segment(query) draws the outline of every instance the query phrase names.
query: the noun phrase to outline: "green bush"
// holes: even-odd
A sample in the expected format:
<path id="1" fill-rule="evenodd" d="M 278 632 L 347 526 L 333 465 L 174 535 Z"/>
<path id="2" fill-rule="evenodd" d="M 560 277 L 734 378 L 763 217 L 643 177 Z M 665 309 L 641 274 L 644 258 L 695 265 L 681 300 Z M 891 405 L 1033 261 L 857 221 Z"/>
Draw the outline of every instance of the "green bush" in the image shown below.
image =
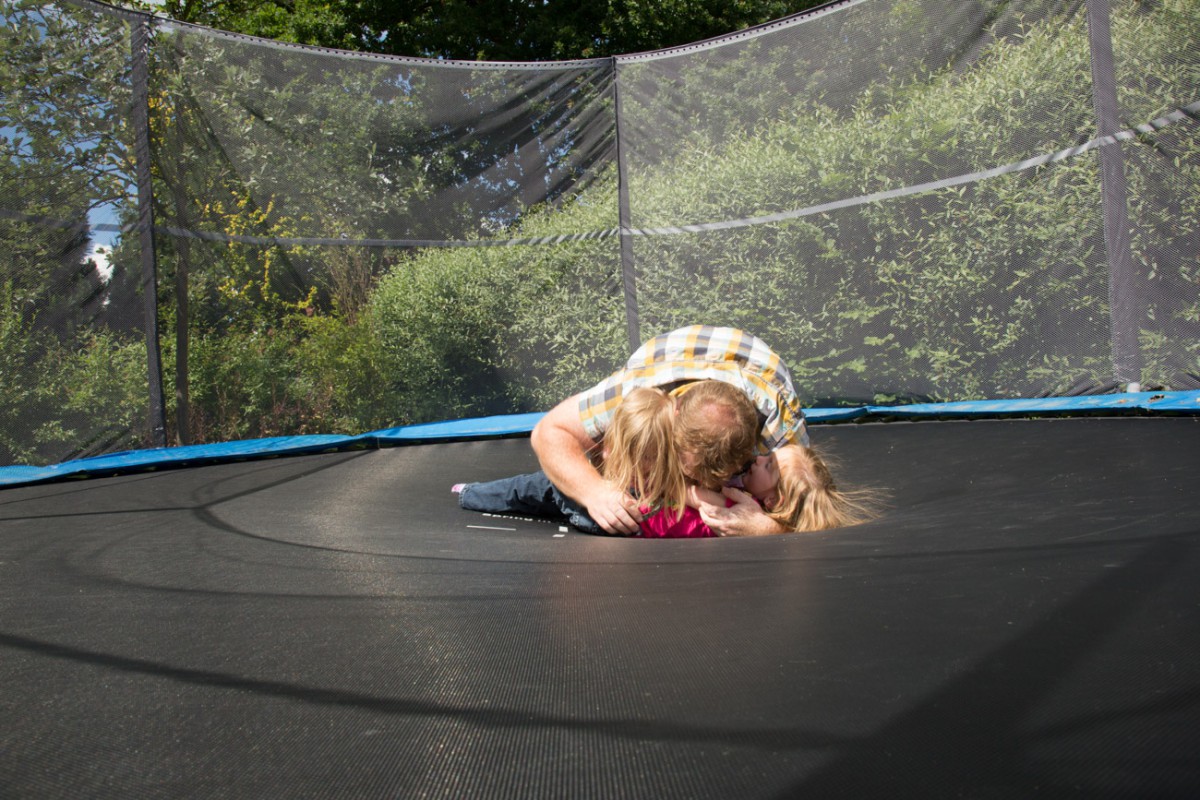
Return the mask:
<path id="1" fill-rule="evenodd" d="M 1098 150 L 1037 168 L 785 221 L 736 229 L 642 237 L 636 244 L 639 308 L 644 336 L 696 321 L 745 326 L 784 353 L 808 402 L 888 402 L 918 397 L 942 400 L 1018 396 L 1065 390 L 1078 381 L 1104 382 L 1112 376 L 1107 257 L 1103 232 Z M 1088 41 L 1082 13 L 1037 24 L 1007 23 L 1007 35 L 992 40 L 969 66 L 950 65 L 919 80 L 898 79 L 867 86 L 853 110 L 825 108 L 819 95 L 800 99 L 766 125 L 729 135 L 719 148 L 708 142 L 682 148 L 669 162 L 635 167 L 630 179 L 637 226 L 663 226 L 735 220 L 897 189 L 1064 150 L 1095 136 Z M 1183 122 L 1162 134 L 1173 159 L 1156 158 L 1153 147 L 1126 146 L 1138 287 L 1144 297 L 1143 382 L 1171 384 L 1180 370 L 1197 370 L 1196 203 L 1200 154 L 1193 127 Z M 1181 0 L 1144 10 L 1126 4 L 1114 21 L 1115 46 L 1122 65 L 1122 99 L 1134 121 L 1148 120 L 1194 100 L 1196 65 L 1185 52 L 1200 23 Z"/>
<path id="2" fill-rule="evenodd" d="M 104 330 L 85 333 L 74 343 L 62 342 L 36 325 L 36 318 L 26 319 L 13 302 L 12 282 L 0 283 L 0 383 L 0 463 L 44 464 L 150 444 L 147 440 L 147 374 L 144 342 Z"/>
<path id="3" fill-rule="evenodd" d="M 627 353 L 616 237 L 534 246 L 479 247 L 425 251 L 399 263 L 380 283 L 373 300 L 372 313 L 383 348 L 384 369 L 398 424 L 545 408 L 611 370 Z M 556 235 L 565 224 L 573 230 L 602 230 L 613 225 L 614 196 L 610 185 L 586 195 L 565 210 L 533 216 L 512 235 L 525 238 Z"/>

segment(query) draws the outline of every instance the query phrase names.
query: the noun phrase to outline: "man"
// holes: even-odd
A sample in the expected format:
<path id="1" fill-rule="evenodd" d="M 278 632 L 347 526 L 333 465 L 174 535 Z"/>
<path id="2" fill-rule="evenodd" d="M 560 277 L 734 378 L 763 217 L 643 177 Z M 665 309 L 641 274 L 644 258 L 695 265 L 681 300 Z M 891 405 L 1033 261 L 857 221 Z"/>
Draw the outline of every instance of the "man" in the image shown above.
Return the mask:
<path id="1" fill-rule="evenodd" d="M 630 494 L 605 482 L 586 455 L 601 439 L 626 391 L 639 386 L 660 388 L 679 395 L 676 441 L 684 471 L 693 480 L 712 489 L 742 471 L 753 452 L 766 454 L 788 443 L 808 444 L 803 414 L 787 369 L 778 356 L 758 338 L 737 329 L 693 325 L 655 337 L 636 351 L 623 368 L 591 389 L 566 399 L 549 412 L 533 430 L 532 444 L 544 472 L 561 492 L 581 504 L 600 527 L 612 534 L 634 534 L 641 518 Z M 746 535 L 777 532 L 781 529 L 744 492 L 726 491 L 735 504 L 728 509 L 707 505 L 700 508 L 704 521 L 721 535 Z"/>

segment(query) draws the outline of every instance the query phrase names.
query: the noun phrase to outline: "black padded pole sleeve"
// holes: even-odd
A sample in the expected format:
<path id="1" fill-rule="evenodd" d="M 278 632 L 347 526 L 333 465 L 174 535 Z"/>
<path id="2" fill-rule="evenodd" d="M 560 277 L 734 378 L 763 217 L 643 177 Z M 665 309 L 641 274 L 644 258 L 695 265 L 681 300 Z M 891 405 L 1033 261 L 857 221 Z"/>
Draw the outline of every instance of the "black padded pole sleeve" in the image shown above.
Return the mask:
<path id="1" fill-rule="evenodd" d="M 630 355 L 642 344 L 638 311 L 636 280 L 636 267 L 634 259 L 627 162 L 621 134 L 621 121 L 623 117 L 618 63 L 614 56 L 612 63 L 615 104 L 615 130 L 618 176 L 619 234 L 622 277 L 625 301 L 627 332 Z"/>
<path id="2" fill-rule="evenodd" d="M 1114 379 L 1119 383 L 1140 384 L 1141 360 L 1138 341 L 1140 313 L 1137 282 L 1132 254 L 1127 199 L 1127 188 L 1120 140 L 1112 137 L 1121 129 L 1111 36 L 1109 0 L 1086 0 L 1094 104 L 1100 141 L 1100 159 L 1104 232 L 1110 272 L 1109 290 L 1112 352 Z"/>
<path id="3" fill-rule="evenodd" d="M 138 205 L 137 233 L 139 238 L 149 394 L 148 421 L 150 440 L 153 446 L 166 446 L 165 409 L 161 361 L 158 333 L 156 254 L 153 226 L 153 195 L 150 162 L 148 65 L 149 23 L 143 19 L 132 23 L 131 51 L 132 61 L 132 117 L 135 137 L 134 150 Z"/>

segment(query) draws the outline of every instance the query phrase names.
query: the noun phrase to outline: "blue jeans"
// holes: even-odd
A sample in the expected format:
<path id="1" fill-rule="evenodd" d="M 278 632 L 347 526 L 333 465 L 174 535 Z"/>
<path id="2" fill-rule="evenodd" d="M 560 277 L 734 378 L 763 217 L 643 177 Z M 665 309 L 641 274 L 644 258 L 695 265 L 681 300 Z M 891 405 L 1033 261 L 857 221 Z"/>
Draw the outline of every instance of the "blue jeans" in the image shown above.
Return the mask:
<path id="1" fill-rule="evenodd" d="M 544 518 L 564 519 L 572 526 L 586 533 L 597 534 L 606 533 L 587 514 L 584 508 L 558 490 L 543 471 L 491 481 L 465 485 L 459 496 L 460 506 L 467 510 L 492 513 L 515 513 Z"/>

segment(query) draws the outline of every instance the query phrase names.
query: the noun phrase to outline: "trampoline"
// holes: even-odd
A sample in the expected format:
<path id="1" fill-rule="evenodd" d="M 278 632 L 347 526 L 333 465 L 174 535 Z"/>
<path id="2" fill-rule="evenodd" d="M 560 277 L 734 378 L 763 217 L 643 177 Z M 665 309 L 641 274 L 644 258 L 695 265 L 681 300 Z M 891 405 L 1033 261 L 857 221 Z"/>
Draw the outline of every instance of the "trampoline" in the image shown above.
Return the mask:
<path id="1" fill-rule="evenodd" d="M 1200 795 L 1200 554 L 1200 349 L 1200 96 L 1200 21 L 1194 0 L 841 0 L 731 35 L 659 51 L 544 64 L 460 62 L 298 47 L 200 27 L 87 0 L 3 4 L 0 110 L 0 736 L 0 798 L 377 798 L 1192 797 Z M 695 323 L 753 332 L 783 358 L 839 484 L 884 492 L 880 518 L 845 530 L 741 539 L 665 540 L 587 536 L 549 521 L 463 512 L 449 487 L 535 469 L 527 434 L 546 409 L 612 374 L 649 337 Z"/>
<path id="2" fill-rule="evenodd" d="M 0 785 L 8 797 L 387 797 L 1192 796 L 1200 783 L 1200 762 L 1190 736 L 1200 727 L 1197 604 L 1200 520 L 1194 489 L 1200 420 L 1166 416 L 816 425 L 813 440 L 835 456 L 843 483 L 887 489 L 887 509 L 876 522 L 837 531 L 749 539 L 647 540 L 586 536 L 542 520 L 490 517 L 459 510 L 448 487 L 456 481 L 495 478 L 536 465 L 525 437 L 439 443 L 246 461 L 13 488 L 0 492 L 0 684 L 4 685 Z"/>

